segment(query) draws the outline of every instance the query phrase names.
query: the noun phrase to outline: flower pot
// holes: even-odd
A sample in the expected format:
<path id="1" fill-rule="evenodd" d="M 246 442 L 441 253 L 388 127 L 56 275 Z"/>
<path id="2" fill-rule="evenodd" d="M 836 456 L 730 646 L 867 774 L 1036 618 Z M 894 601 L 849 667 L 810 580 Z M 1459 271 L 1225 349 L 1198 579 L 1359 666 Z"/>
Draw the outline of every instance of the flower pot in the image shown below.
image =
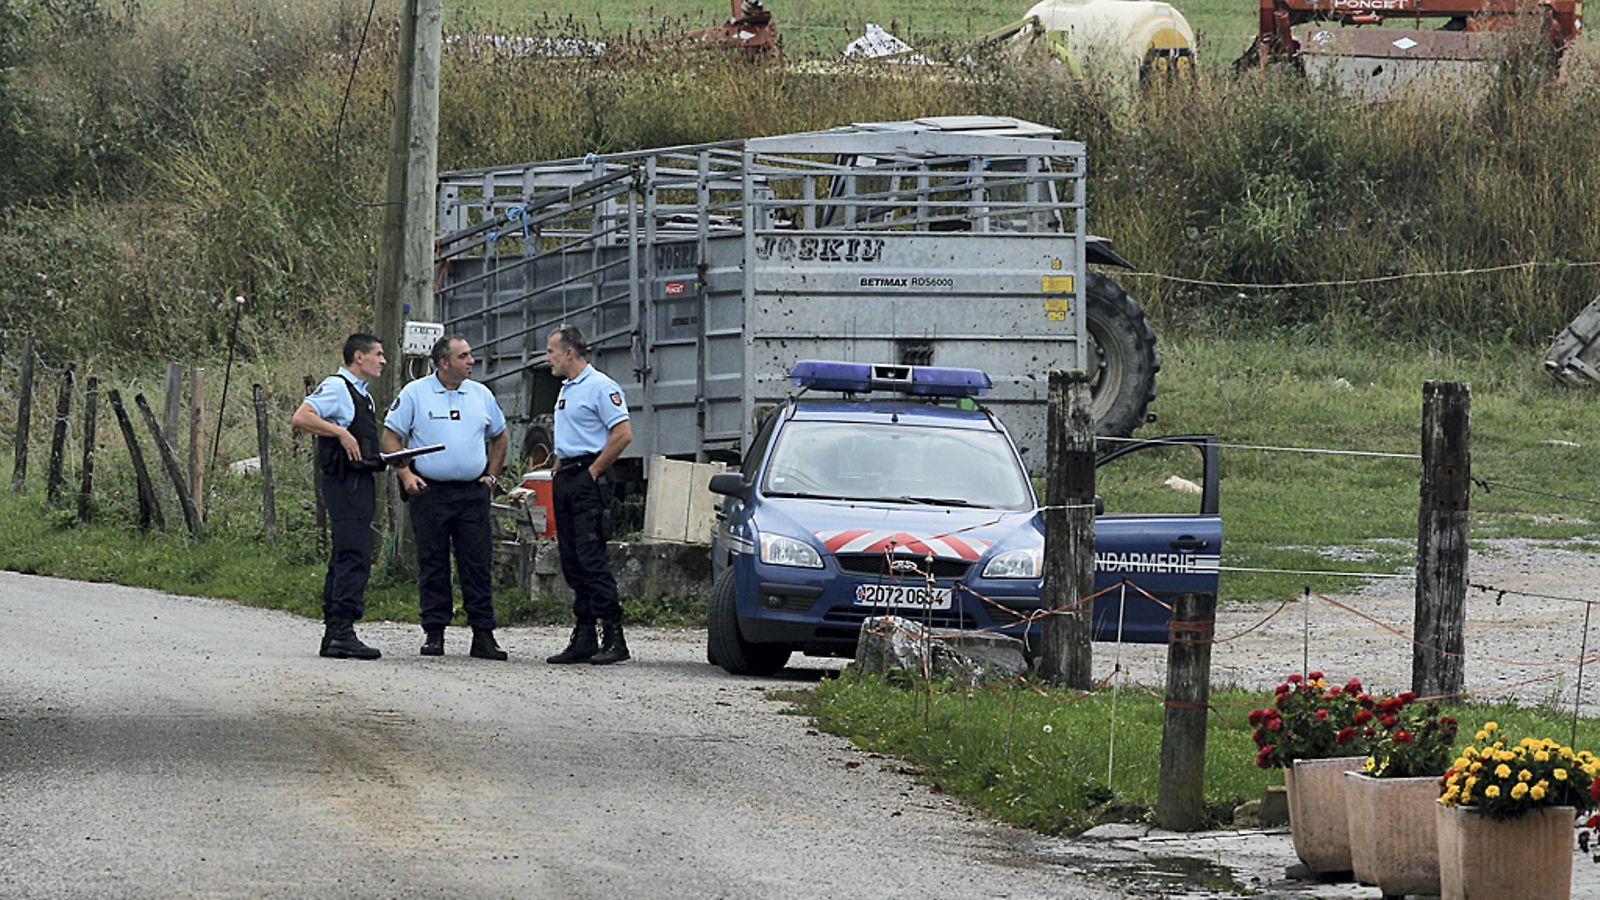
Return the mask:
<path id="1" fill-rule="evenodd" d="M 1439 858 L 1435 807 L 1440 791 L 1438 777 L 1374 778 L 1356 770 L 1344 773 L 1347 817 L 1350 828 L 1352 869 L 1358 882 L 1378 886 L 1385 895 L 1434 894 L 1440 893 Z"/>
<path id="2" fill-rule="evenodd" d="M 1285 772 L 1293 845 L 1298 856 L 1307 867 L 1319 874 L 1350 871 L 1352 867 L 1349 832 L 1344 796 L 1344 772 L 1363 767 L 1364 757 L 1353 756 L 1316 760 L 1295 760 Z"/>
<path id="3" fill-rule="evenodd" d="M 1515 820 L 1496 820 L 1472 808 L 1436 803 L 1437 836 L 1440 868 L 1440 892 L 1443 900 L 1466 900 L 1470 898 L 1515 897 L 1519 900 L 1565 900 L 1571 896 L 1573 847 L 1576 812 L 1573 807 L 1537 807 Z"/>

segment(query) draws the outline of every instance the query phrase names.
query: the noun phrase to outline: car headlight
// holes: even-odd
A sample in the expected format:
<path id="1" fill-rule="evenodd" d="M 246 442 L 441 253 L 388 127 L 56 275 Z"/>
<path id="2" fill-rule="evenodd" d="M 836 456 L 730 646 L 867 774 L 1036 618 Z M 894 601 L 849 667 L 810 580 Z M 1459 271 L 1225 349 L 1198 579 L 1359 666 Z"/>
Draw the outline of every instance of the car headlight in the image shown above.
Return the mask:
<path id="1" fill-rule="evenodd" d="M 811 545 L 799 540 L 784 536 L 762 533 L 760 537 L 760 562 L 771 565 L 819 569 L 823 567 L 821 556 Z"/>
<path id="2" fill-rule="evenodd" d="M 1042 553 L 1039 549 L 1019 548 L 997 554 L 988 562 L 981 575 L 986 578 L 1006 579 L 1037 578 L 1042 576 Z"/>

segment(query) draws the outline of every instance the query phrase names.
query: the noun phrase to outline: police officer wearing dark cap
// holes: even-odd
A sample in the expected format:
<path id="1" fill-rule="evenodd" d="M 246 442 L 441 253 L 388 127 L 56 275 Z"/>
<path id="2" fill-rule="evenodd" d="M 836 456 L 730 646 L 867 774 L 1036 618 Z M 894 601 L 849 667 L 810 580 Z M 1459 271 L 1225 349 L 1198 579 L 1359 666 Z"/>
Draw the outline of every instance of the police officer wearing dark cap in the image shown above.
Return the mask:
<path id="1" fill-rule="evenodd" d="M 622 626 L 622 609 L 607 555 L 605 513 L 613 489 L 609 469 L 631 440 L 631 427 L 625 397 L 616 382 L 587 362 L 588 347 L 580 329 L 565 325 L 547 337 L 547 357 L 552 373 L 564 379 L 555 410 L 554 449 L 558 461 L 553 480 L 556 529 L 563 575 L 574 592 L 575 627 L 566 649 L 546 660 L 554 665 L 584 662 L 599 665 L 616 663 L 630 658 Z M 598 642 L 595 632 L 597 621 L 603 633 Z"/>
<path id="2" fill-rule="evenodd" d="M 387 360 L 380 339 L 368 333 L 350 334 L 343 347 L 343 367 L 320 384 L 293 414 L 291 424 L 301 431 L 314 435 L 322 492 L 331 524 L 332 547 L 322 594 L 325 629 L 319 655 L 332 658 L 379 659 L 380 651 L 363 643 L 356 635 L 352 624 L 364 615 L 364 592 L 370 573 L 375 472 L 382 466 L 378 461 L 379 431 L 368 384 L 380 376 Z"/>
<path id="3" fill-rule="evenodd" d="M 421 622 L 425 635 L 421 655 L 444 655 L 444 631 L 452 616 L 450 561 L 452 546 L 468 621 L 473 630 L 470 656 L 504 661 L 508 656 L 495 641 L 491 573 L 491 492 L 504 465 L 509 441 L 504 414 L 489 388 L 469 378 L 475 362 L 470 344 L 462 335 L 448 335 L 437 340 L 431 354 L 436 373 L 405 385 L 385 418 L 382 445 L 387 452 L 442 443 L 444 450 L 418 457 L 396 468 L 408 505 L 416 545 Z"/>

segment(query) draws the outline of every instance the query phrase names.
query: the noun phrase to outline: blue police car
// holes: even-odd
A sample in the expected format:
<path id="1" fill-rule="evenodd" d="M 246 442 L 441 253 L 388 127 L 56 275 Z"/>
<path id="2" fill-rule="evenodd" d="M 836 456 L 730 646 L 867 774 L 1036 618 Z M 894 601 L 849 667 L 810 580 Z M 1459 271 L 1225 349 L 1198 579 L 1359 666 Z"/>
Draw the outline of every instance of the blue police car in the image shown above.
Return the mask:
<path id="1" fill-rule="evenodd" d="M 801 390 L 767 416 L 747 452 L 741 472 L 714 475 L 709 489 L 725 496 L 712 544 L 714 582 L 709 611 L 708 659 L 734 674 L 773 674 L 797 651 L 816 656 L 853 656 L 863 620 L 892 613 L 947 628 L 994 628 L 1038 644 L 1041 624 L 1023 620 L 1042 605 L 1043 517 L 1026 465 L 1002 423 L 974 400 L 993 386 L 985 373 L 971 369 L 800 361 L 789 376 Z M 1188 446 L 1201 453 L 1203 490 L 1196 514 L 1098 514 L 1096 521 L 1096 589 L 1112 588 L 1094 600 L 1093 631 L 1096 640 L 1165 641 L 1169 611 L 1162 598 L 1216 590 L 1222 533 L 1217 507 L 1217 453 L 1212 436 L 1186 435 L 1127 445 L 1098 459 L 1100 466 L 1152 446 Z"/>

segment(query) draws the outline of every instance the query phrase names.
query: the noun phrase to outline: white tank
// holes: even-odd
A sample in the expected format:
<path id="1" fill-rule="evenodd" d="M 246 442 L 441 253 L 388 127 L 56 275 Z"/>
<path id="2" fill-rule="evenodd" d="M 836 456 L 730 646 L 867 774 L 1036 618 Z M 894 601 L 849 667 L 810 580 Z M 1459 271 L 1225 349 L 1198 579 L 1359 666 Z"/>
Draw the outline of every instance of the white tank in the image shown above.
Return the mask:
<path id="1" fill-rule="evenodd" d="M 1027 17 L 1037 17 L 1038 27 L 1019 32 L 1015 40 L 1026 45 L 1043 43 L 1048 51 L 1078 71 L 1099 71 L 1140 80 L 1193 73 L 1194 32 L 1183 14 L 1167 3 L 1150 0 L 1044 0 L 1028 10 Z"/>

